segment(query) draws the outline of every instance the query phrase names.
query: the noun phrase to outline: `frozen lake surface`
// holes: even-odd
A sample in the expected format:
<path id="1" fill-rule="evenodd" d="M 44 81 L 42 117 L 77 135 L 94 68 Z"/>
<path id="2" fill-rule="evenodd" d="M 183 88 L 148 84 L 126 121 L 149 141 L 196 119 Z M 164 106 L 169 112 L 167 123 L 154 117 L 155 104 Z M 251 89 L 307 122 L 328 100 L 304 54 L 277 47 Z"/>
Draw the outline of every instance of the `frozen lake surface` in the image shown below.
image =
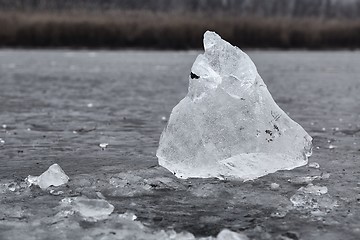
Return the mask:
<path id="1" fill-rule="evenodd" d="M 199 52 L 113 51 L 40 51 L 0 50 L 0 239 L 63 239 L 83 239 L 101 239 L 127 239 L 124 231 L 137 239 L 158 239 L 162 229 L 167 237 L 171 228 L 178 232 L 189 232 L 198 237 L 215 236 L 224 228 L 244 233 L 251 239 L 360 239 L 360 52 L 248 51 L 278 105 L 306 130 L 314 139 L 313 154 L 309 161 L 313 167 L 306 166 L 290 171 L 282 171 L 245 183 L 212 179 L 196 179 L 180 180 L 158 165 L 155 153 L 160 135 L 172 108 L 186 95 L 191 65 Z M 77 213 L 64 216 L 60 201 L 65 198 L 78 196 L 97 199 L 104 198 L 116 208 L 108 219 L 95 222 L 86 220 Z M 52 188 L 52 193 L 33 187 L 26 187 L 23 181 L 29 175 L 39 175 L 54 163 L 58 163 L 70 178 L 70 182 L 65 186 Z M 137 215 L 136 227 L 118 218 L 126 211 Z M 100 143 L 109 143 L 103 150 Z"/>

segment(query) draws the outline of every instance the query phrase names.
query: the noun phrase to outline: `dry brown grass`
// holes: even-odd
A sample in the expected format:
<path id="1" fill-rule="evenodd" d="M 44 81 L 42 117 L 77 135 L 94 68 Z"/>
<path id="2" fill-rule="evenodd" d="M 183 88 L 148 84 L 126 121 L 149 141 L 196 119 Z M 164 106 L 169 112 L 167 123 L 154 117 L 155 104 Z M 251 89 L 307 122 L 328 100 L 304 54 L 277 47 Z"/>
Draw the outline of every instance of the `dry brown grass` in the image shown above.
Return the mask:
<path id="1" fill-rule="evenodd" d="M 59 13 L 37 12 L 28 13 L 24 12 L 0 12 L 0 46 L 7 47 L 39 47 L 53 48 L 59 47 L 82 48 L 143 48 L 166 49 L 178 49 L 201 48 L 201 41 L 202 35 L 207 29 L 214 30 L 232 43 L 242 47 L 259 48 L 280 48 L 284 49 L 293 48 L 321 49 L 328 48 L 360 48 L 360 21 L 350 20 L 326 21 L 315 19 L 255 18 L 247 18 L 223 15 L 189 14 L 188 15 L 144 12 L 124 12 L 120 11 L 95 13 L 77 11 L 75 12 Z"/>

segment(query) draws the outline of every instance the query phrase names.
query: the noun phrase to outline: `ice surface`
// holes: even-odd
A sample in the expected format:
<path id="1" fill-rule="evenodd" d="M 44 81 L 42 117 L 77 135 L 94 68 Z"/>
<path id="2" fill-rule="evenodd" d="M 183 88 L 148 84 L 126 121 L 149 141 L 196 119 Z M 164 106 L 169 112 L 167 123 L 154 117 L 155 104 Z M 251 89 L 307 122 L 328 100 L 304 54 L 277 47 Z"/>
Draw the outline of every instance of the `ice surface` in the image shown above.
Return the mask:
<path id="1" fill-rule="evenodd" d="M 58 164 L 53 164 L 43 173 L 39 176 L 38 177 L 29 175 L 26 179 L 26 180 L 30 186 L 33 185 L 37 185 L 42 189 L 44 190 L 51 186 L 60 186 L 67 183 L 69 179 L 69 178 L 61 168 Z"/>
<path id="2" fill-rule="evenodd" d="M 189 79 L 189 90 L 187 96 L 173 109 L 166 128 L 162 134 L 157 152 L 159 164 L 168 169 L 180 178 L 198 177 L 239 178 L 245 180 L 250 180 L 280 170 L 287 170 L 307 164 L 308 158 L 311 154 L 312 139 L 302 127 L 287 116 L 274 101 L 251 59 L 242 51 L 220 38 L 216 33 L 207 31 L 204 36 L 204 45 L 205 53 L 198 56 L 193 65 Z"/>

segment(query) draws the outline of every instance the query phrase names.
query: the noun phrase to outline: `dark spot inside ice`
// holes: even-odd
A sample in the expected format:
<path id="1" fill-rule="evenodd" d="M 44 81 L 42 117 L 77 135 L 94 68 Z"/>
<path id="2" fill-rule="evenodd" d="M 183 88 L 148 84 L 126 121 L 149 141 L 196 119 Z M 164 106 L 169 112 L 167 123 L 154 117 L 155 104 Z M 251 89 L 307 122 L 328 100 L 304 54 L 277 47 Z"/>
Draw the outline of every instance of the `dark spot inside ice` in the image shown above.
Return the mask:
<path id="1" fill-rule="evenodd" d="M 191 73 L 190 75 L 191 79 L 199 79 L 200 77 L 192 72 Z"/>
<path id="2" fill-rule="evenodd" d="M 268 135 L 272 136 L 272 131 L 270 130 L 265 130 L 265 133 L 270 134 Z"/>

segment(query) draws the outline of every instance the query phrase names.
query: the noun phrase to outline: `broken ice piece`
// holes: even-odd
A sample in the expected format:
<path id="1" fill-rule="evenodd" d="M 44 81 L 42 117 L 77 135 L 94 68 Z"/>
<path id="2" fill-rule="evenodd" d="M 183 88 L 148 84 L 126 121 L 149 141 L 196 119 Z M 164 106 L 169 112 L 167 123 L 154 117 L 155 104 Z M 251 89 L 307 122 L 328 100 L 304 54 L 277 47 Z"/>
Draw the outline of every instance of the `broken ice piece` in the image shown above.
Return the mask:
<path id="1" fill-rule="evenodd" d="M 53 164 L 43 173 L 39 176 L 38 177 L 29 175 L 26 179 L 26 182 L 28 182 L 29 186 L 33 185 L 37 185 L 42 189 L 44 190 L 51 186 L 59 186 L 67 183 L 69 179 L 69 178 L 61 168 L 58 164 Z"/>
<path id="2" fill-rule="evenodd" d="M 311 162 L 313 163 L 309 163 L 308 167 L 312 168 L 316 168 L 316 169 L 320 168 L 320 167 L 319 163 L 315 162 Z"/>
<path id="3" fill-rule="evenodd" d="M 179 178 L 199 177 L 238 178 L 245 180 L 251 180 L 279 170 L 287 170 L 306 165 L 312 149 L 312 139 L 306 131 L 289 117 L 274 101 L 251 59 L 244 52 L 225 41 L 215 33 L 207 31 L 204 36 L 204 43 L 205 53 L 198 56 L 193 65 L 189 79 L 189 90 L 187 95 L 172 111 L 166 127 L 161 136 L 157 153 L 159 164 L 172 172 Z"/>
<path id="4" fill-rule="evenodd" d="M 101 143 L 99 144 L 100 148 L 102 148 L 103 151 L 109 144 L 107 143 Z"/>
<path id="5" fill-rule="evenodd" d="M 245 234 L 241 233 L 234 232 L 228 229 L 224 229 L 222 230 L 221 230 L 219 234 L 218 234 L 216 239 L 219 240 L 231 240 L 229 239 L 238 240 L 249 240 L 249 239 Z"/>
<path id="6" fill-rule="evenodd" d="M 1 137 L 0 140 L 0 144 L 4 144 L 5 142 Z"/>
<path id="7" fill-rule="evenodd" d="M 297 191 L 290 199 L 294 207 L 302 209 L 309 209 L 313 211 L 318 210 L 328 210 L 333 209 L 336 205 L 337 207 L 337 201 L 332 198 L 328 193 L 328 188 L 325 186 L 321 186 L 310 184 L 305 187 L 300 187 Z"/>
<path id="8" fill-rule="evenodd" d="M 82 216 L 88 220 L 101 220 L 106 218 L 113 212 L 114 208 L 114 206 L 105 200 L 103 199 L 89 199 L 85 197 L 73 197 L 71 198 L 66 198 L 62 199 L 61 203 L 62 207 L 69 207 L 76 212 L 77 212 Z"/>
<path id="9" fill-rule="evenodd" d="M 125 213 L 121 214 L 118 215 L 119 218 L 123 218 L 129 220 L 134 221 L 138 218 L 137 217 L 134 213 L 127 211 Z"/>
<path id="10" fill-rule="evenodd" d="M 271 183 L 270 185 L 270 189 L 273 190 L 278 190 L 280 187 L 280 185 L 276 183 Z"/>

